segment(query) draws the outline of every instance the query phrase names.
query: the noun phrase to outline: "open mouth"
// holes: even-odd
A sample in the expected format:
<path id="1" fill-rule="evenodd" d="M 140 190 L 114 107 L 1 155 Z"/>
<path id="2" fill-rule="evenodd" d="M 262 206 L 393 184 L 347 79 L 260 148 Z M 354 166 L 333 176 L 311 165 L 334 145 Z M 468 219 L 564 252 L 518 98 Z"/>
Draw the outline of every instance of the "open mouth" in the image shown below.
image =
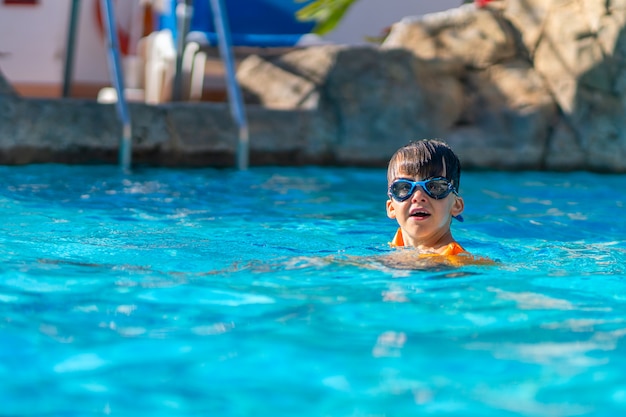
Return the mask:
<path id="1" fill-rule="evenodd" d="M 429 213 L 425 211 L 417 210 L 415 211 L 410 213 L 410 216 L 413 217 L 417 217 L 424 218 L 430 216 L 430 213 Z"/>

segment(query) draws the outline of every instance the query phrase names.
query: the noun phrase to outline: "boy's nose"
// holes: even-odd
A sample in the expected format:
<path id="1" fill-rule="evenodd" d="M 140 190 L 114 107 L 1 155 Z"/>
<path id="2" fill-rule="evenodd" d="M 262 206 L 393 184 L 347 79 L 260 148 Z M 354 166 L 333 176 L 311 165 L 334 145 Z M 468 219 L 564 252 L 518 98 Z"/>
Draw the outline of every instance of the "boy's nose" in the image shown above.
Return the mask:
<path id="1" fill-rule="evenodd" d="M 411 198 L 412 201 L 422 201 L 426 200 L 427 195 L 425 191 L 422 186 L 417 186 Z"/>

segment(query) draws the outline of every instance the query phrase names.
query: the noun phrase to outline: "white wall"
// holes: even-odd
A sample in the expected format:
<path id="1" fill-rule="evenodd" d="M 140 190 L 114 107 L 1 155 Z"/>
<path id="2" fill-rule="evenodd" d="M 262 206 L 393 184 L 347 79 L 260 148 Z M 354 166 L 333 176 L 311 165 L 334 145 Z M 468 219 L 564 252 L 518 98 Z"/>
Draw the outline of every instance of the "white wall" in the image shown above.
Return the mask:
<path id="1" fill-rule="evenodd" d="M 44 0 L 36 6 L 0 6 L 0 67 L 7 78 L 12 81 L 35 81 L 50 82 L 58 80 L 62 70 L 65 36 L 64 32 L 60 28 L 66 26 L 68 13 L 60 13 L 68 8 L 69 0 L 58 0 L 54 2 Z"/>
<path id="2" fill-rule="evenodd" d="M 39 4 L 32 6 L 11 6 L 0 4 L 0 68 L 5 76 L 13 83 L 51 83 L 55 84 L 62 83 L 72 0 L 40 0 Z M 80 15 L 78 23 L 74 56 L 75 61 L 73 75 L 74 82 L 101 83 L 108 81 L 108 71 L 106 53 L 103 38 L 97 24 L 96 6 L 97 0 L 80 0 Z M 124 7 L 128 8 L 132 0 L 116 1 L 120 14 L 124 14 Z"/>
<path id="3" fill-rule="evenodd" d="M 13 83 L 26 83 L 55 84 L 62 83 L 72 0 L 40 0 L 39 4 L 32 6 L 3 5 L 0 1 L 0 68 L 5 76 Z M 99 0 L 80 0 L 78 24 L 74 54 L 74 64 L 73 81 L 85 83 L 107 83 L 109 76 L 104 39 L 97 23 L 96 6 Z M 122 23 L 129 24 L 133 0 L 117 0 L 116 5 L 116 15 Z"/>

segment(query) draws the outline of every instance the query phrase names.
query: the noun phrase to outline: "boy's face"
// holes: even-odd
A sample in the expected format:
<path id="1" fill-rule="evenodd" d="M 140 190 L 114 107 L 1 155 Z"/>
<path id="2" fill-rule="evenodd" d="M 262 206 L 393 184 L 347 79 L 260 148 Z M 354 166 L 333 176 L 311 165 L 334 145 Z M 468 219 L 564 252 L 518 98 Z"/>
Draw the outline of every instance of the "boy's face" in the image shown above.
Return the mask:
<path id="1" fill-rule="evenodd" d="M 452 193 L 441 199 L 435 199 L 429 196 L 422 187 L 417 186 L 413 194 L 407 200 L 399 202 L 390 197 L 386 204 L 388 217 L 397 221 L 402 230 L 405 246 L 418 246 L 435 247 L 448 243 L 452 240 L 450 225 L 452 217 L 461 214 L 464 208 L 464 203 L 462 198 Z M 401 178 L 417 181 L 425 180 L 425 178 L 416 178 L 400 174 L 394 181 Z"/>

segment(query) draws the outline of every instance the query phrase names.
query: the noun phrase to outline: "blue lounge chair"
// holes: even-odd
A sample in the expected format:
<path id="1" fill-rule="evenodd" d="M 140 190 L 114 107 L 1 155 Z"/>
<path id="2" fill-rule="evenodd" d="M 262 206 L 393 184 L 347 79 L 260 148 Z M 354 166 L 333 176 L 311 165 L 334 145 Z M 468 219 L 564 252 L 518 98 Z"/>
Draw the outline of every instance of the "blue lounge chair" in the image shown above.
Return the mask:
<path id="1" fill-rule="evenodd" d="M 232 46 L 271 47 L 288 47 L 297 45 L 304 35 L 309 34 L 314 26 L 314 22 L 303 22 L 296 19 L 296 11 L 312 1 L 297 2 L 293 0 L 224 0 L 224 12 L 230 33 Z M 209 0 L 192 0 L 193 12 L 188 33 L 183 33 L 185 41 L 190 40 L 206 45 L 217 46 L 218 40 L 214 14 Z M 179 36 L 181 32 L 178 26 L 175 12 L 178 0 L 171 0 L 170 12 L 161 16 L 160 21 L 161 29 L 168 28 L 173 32 L 174 36 Z"/>

